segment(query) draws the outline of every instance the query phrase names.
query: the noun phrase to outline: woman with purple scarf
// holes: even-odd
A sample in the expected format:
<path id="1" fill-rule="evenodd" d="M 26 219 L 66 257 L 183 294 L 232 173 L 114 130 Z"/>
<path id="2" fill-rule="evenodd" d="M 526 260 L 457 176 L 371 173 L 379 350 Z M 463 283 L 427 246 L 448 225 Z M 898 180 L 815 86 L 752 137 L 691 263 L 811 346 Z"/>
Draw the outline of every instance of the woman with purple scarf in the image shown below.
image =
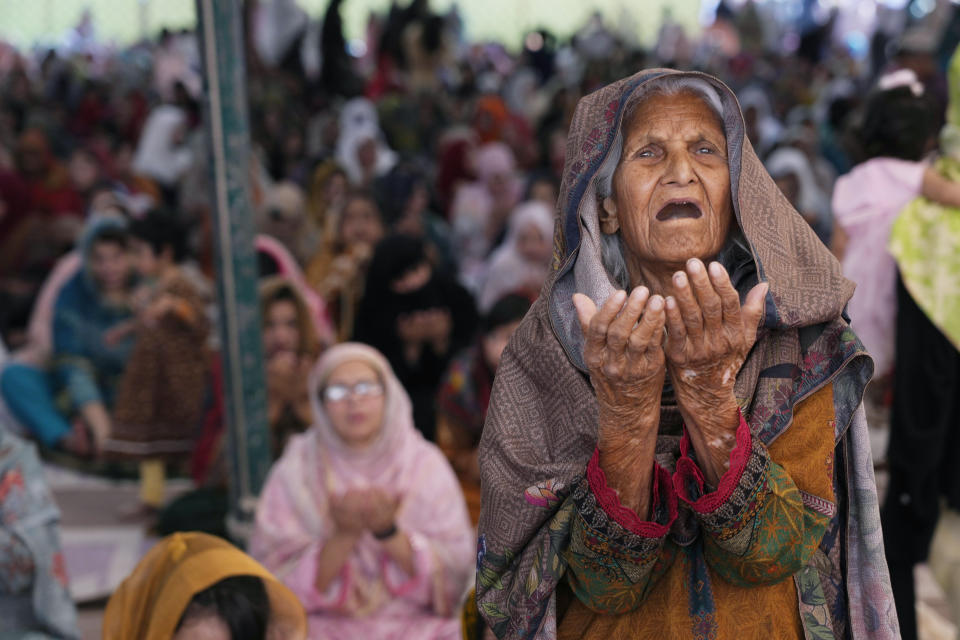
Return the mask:
<path id="1" fill-rule="evenodd" d="M 580 100 L 569 134 L 555 242 L 555 270 L 502 356 L 480 447 L 483 508 L 479 523 L 478 609 L 499 638 L 897 638 L 897 622 L 883 550 L 874 481 L 861 398 L 874 366 L 842 313 L 855 285 L 842 276 L 839 265 L 777 188 L 750 145 L 736 97 L 724 84 L 705 74 L 650 69 L 612 84 Z"/>

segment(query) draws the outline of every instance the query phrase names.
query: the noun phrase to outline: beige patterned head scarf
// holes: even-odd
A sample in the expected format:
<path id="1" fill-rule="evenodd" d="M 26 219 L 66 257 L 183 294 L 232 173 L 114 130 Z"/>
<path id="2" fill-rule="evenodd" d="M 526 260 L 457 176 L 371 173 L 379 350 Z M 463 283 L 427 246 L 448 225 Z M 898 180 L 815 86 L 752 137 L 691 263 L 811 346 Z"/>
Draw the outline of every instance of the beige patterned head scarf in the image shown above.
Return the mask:
<path id="1" fill-rule="evenodd" d="M 736 395 L 754 436 L 769 444 L 791 426 L 794 404 L 830 381 L 834 389 L 837 441 L 855 437 L 865 442 L 865 421 L 855 419 L 864 387 L 874 368 L 842 314 L 855 286 L 842 276 L 839 264 L 778 189 L 744 135 L 744 120 L 735 96 L 727 86 L 707 74 L 658 69 L 641 72 L 600 89 L 580 100 L 571 124 L 555 228 L 554 273 L 506 349 L 497 374 L 480 448 L 483 495 L 478 556 L 478 606 L 500 638 L 554 638 L 556 627 L 556 588 L 565 574 L 559 551 L 566 544 L 569 528 L 560 508 L 583 473 L 596 444 L 597 401 L 583 364 L 583 338 L 570 296 L 579 291 L 601 305 L 617 288 L 603 266 L 597 215 L 597 174 L 615 142 L 626 113 L 658 79 L 668 75 L 698 79 L 709 84 L 719 96 L 726 136 L 733 208 L 745 248 L 734 282 L 742 296 L 758 281 L 769 282 L 765 316 L 756 344 L 737 377 Z M 862 607 L 880 606 L 864 597 L 869 591 L 880 605 L 891 604 L 871 471 L 859 445 L 852 445 L 849 453 L 858 465 L 848 478 L 847 490 L 852 499 L 844 548 L 849 557 L 847 581 L 851 618 L 867 619 Z M 895 616 L 878 622 L 879 638 L 896 625 Z"/>

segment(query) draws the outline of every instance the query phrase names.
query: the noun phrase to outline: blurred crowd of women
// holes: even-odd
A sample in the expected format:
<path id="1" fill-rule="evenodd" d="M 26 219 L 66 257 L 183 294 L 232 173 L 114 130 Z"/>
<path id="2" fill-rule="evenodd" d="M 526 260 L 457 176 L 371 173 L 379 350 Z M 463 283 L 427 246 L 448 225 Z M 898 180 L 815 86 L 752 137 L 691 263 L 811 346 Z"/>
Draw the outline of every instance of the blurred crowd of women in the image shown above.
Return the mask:
<path id="1" fill-rule="evenodd" d="M 271 582 L 274 573 L 333 637 L 452 638 L 473 627 L 455 621 L 473 571 L 474 528 L 481 504 L 477 451 L 500 354 L 549 275 L 567 133 L 578 99 L 611 81 L 654 66 L 704 70 L 723 79 L 738 93 L 749 138 L 782 191 L 859 285 L 848 310 L 854 328 L 875 358 L 877 382 L 868 389 L 868 412 L 878 427 L 891 422 L 890 491 L 884 523 L 898 604 L 912 602 L 912 566 L 926 558 L 943 497 L 960 509 L 960 482 L 946 471 L 960 422 L 958 227 L 943 212 L 958 205 L 960 86 L 945 74 L 960 31 L 960 14 L 947 3 L 922 21 L 898 13 L 862 56 L 845 46 L 835 19 L 786 31 L 750 2 L 736 11 L 721 3 L 714 22 L 694 40 L 666 15 L 655 46 L 640 47 L 626 25 L 608 26 L 598 14 L 569 40 L 531 31 L 520 46 L 467 42 L 457 11 L 438 15 L 422 0 L 371 17 L 361 45 L 347 45 L 340 16 L 343 0 L 332 0 L 316 22 L 292 0 L 245 3 L 246 61 L 252 136 L 248 173 L 255 218 L 271 452 L 276 462 L 263 496 L 250 552 L 259 560 L 236 574 L 263 578 L 239 589 L 254 601 L 278 606 L 291 593 Z M 62 595 L 66 578 L 55 533 L 18 546 L 6 512 L 43 510 L 40 528 L 56 523 L 56 508 L 40 491 L 17 503 L 15 474 L 37 473 L 36 461 L 18 438 L 34 439 L 49 454 L 128 466 L 142 482 L 137 512 L 155 518 L 161 532 L 203 527 L 222 536 L 227 479 L 207 152 L 196 34 L 164 31 L 157 39 L 114 51 L 90 41 L 73 49 L 21 51 L 0 43 L 0 548 L 0 564 L 28 557 L 50 575 L 0 580 L 0 604 L 9 591 L 29 610 L 31 588 Z M 9 622 L 59 637 L 74 637 L 71 616 L 50 608 L 0 618 L 0 638 Z M 216 610 L 216 583 L 232 577 L 213 571 L 203 599 L 170 605 L 181 628 L 197 610 Z M 141 566 L 174 566 L 207 539 L 177 539 Z M 164 483 L 169 472 L 190 474 L 199 490 L 167 506 Z M 146 612 L 119 622 L 115 637 L 152 637 Z M 124 588 L 123 597 L 146 597 L 143 584 Z"/>

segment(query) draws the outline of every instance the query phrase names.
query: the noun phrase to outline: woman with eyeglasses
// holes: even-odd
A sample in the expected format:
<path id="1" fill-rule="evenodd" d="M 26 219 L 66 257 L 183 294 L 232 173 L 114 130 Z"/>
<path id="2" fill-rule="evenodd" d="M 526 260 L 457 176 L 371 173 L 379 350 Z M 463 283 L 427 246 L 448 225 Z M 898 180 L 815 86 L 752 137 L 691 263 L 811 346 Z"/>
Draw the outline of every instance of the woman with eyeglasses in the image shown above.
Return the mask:
<path id="1" fill-rule="evenodd" d="M 431 640 L 460 637 L 456 610 L 473 574 L 474 534 L 456 477 L 439 448 L 423 439 L 414 426 L 410 399 L 383 356 L 368 346 L 348 342 L 329 349 L 314 367 L 309 380 L 314 423 L 307 432 L 293 436 L 269 477 L 259 504 L 250 552 L 297 594 L 309 613 L 311 638 L 403 638 Z"/>

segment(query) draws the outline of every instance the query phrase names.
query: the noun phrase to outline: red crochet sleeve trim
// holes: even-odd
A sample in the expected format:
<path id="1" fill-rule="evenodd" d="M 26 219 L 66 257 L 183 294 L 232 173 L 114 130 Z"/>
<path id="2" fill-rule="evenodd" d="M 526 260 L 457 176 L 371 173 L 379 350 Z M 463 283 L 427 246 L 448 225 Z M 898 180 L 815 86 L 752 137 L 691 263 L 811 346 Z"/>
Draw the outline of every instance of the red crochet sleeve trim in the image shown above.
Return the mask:
<path id="1" fill-rule="evenodd" d="M 595 450 L 587 468 L 587 481 L 599 505 L 609 517 L 628 530 L 639 536 L 649 538 L 659 538 L 666 535 L 677 516 L 678 510 L 678 501 L 671 484 L 670 473 L 654 462 L 652 496 L 653 500 L 651 509 L 655 511 L 661 499 L 666 499 L 669 517 L 665 524 L 644 520 L 633 510 L 622 505 L 615 490 L 608 486 L 605 474 L 599 463 L 599 450 Z"/>
<path id="2" fill-rule="evenodd" d="M 704 490 L 705 480 L 702 472 L 689 454 L 692 445 L 686 428 L 680 444 L 681 456 L 677 462 L 673 482 L 675 493 L 695 511 L 702 514 L 708 514 L 714 512 L 728 500 L 739 483 L 752 451 L 752 435 L 742 413 L 738 409 L 739 425 L 736 432 L 736 443 L 730 454 L 729 468 L 720 479 L 717 489 L 693 501 L 688 494 L 687 488 L 691 481 L 696 482 L 701 494 Z"/>

